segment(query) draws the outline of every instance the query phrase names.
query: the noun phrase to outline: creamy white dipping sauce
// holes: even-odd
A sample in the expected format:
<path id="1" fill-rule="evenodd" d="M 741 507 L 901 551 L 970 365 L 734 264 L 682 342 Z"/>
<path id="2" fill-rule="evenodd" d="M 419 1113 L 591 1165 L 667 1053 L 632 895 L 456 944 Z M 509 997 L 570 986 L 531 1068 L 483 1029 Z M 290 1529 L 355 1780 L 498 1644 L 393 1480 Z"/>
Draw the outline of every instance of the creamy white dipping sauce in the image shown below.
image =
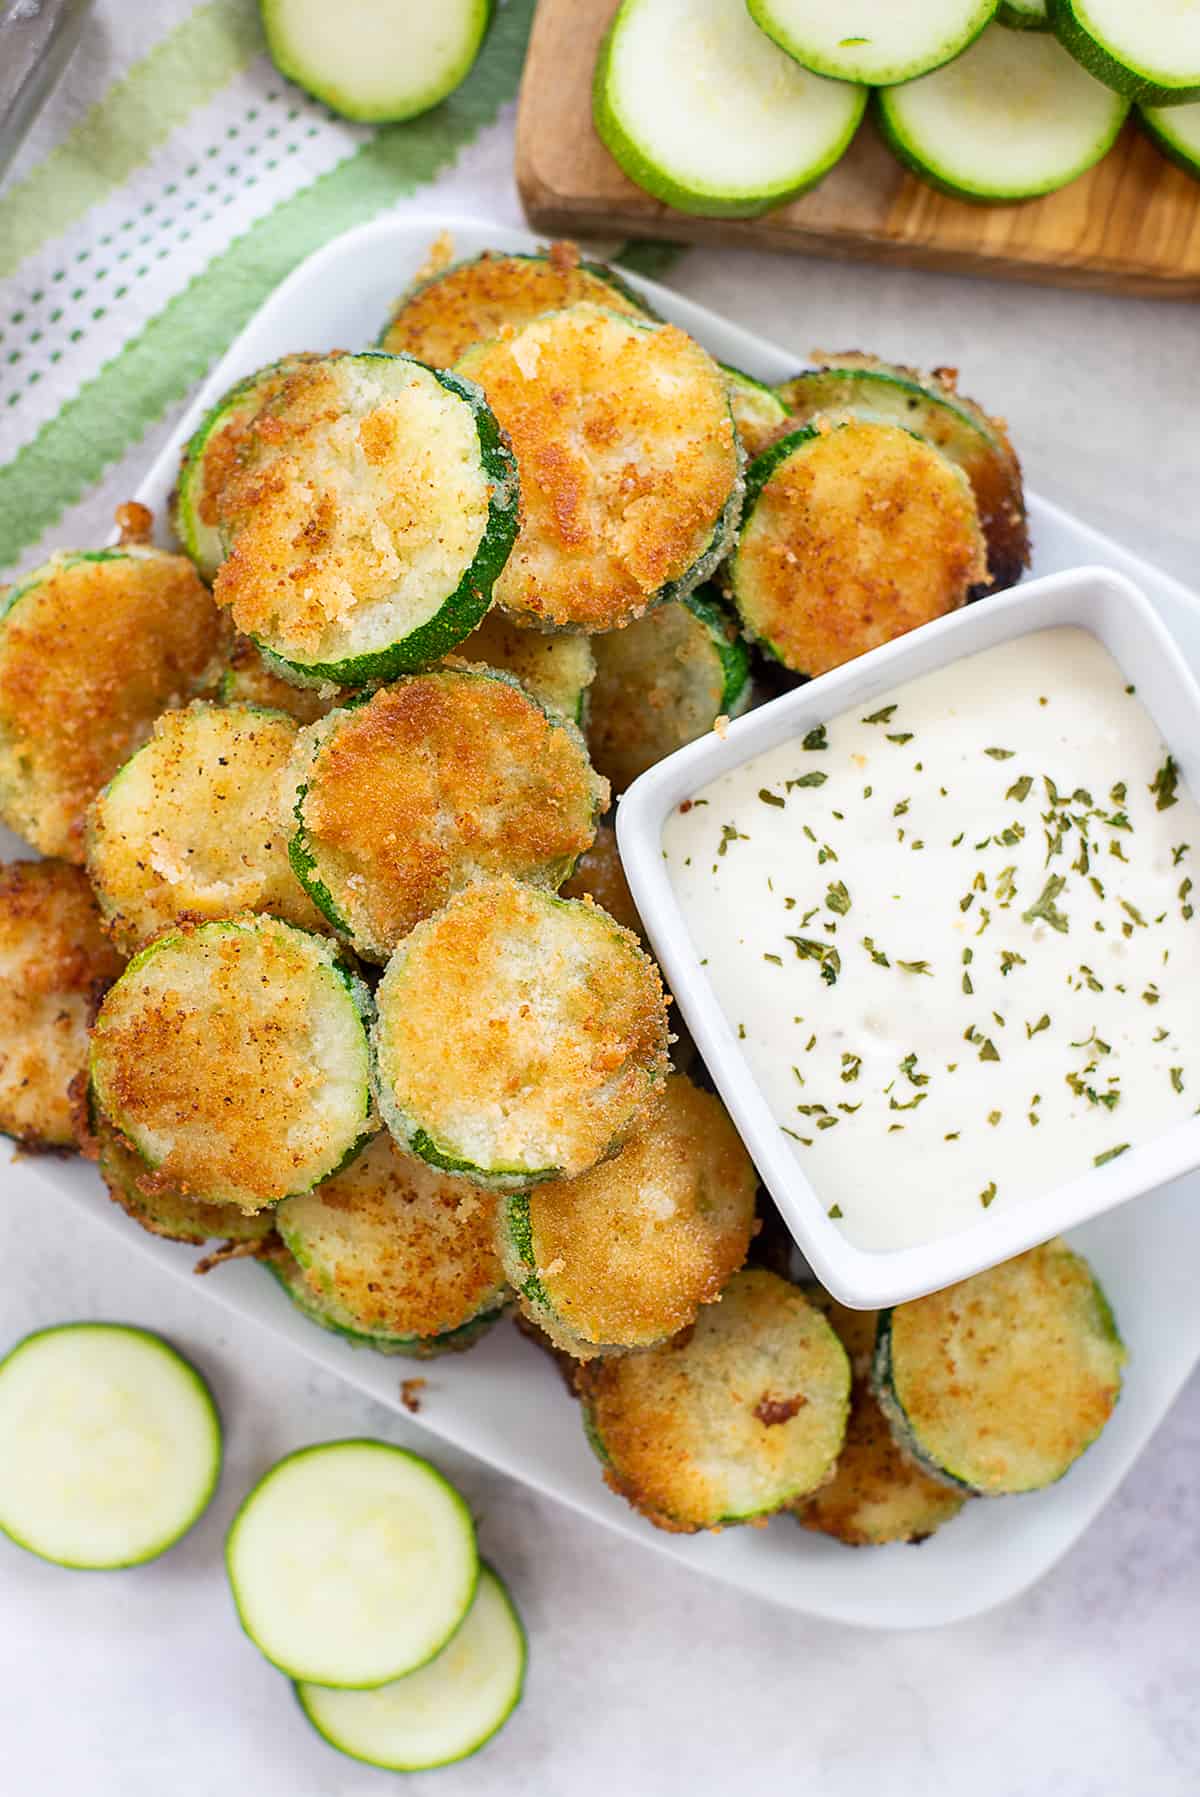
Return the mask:
<path id="1" fill-rule="evenodd" d="M 1193 911 L 1192 867 L 1200 857 L 1200 816 L 1147 713 L 1106 649 L 1087 632 L 1064 626 L 1014 640 L 916 680 L 724 775 L 687 800 L 666 822 L 663 855 L 698 954 L 772 1109 L 813 1187 L 854 1244 L 875 1251 L 916 1245 L 972 1225 L 988 1207 L 1024 1204 L 1130 1147 L 1188 1120 L 1200 1104 L 1200 926 Z"/>

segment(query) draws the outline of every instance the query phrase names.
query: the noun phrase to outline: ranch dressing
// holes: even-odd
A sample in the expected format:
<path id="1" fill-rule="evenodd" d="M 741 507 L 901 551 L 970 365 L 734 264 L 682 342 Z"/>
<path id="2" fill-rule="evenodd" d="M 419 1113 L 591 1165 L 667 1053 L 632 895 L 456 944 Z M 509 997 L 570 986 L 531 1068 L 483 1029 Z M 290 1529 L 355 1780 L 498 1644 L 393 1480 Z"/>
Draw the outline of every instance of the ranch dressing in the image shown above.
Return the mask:
<path id="1" fill-rule="evenodd" d="M 1147 713 L 1106 649 L 1087 632 L 1062 626 L 995 647 L 909 683 L 725 774 L 679 806 L 664 828 L 664 858 L 699 957 L 796 1158 L 831 1215 L 857 1247 L 881 1251 L 919 1244 L 974 1224 L 989 1207 L 1021 1205 L 1191 1117 L 1200 1103 L 1200 934 L 1192 878 L 1200 853 L 1200 814 Z"/>

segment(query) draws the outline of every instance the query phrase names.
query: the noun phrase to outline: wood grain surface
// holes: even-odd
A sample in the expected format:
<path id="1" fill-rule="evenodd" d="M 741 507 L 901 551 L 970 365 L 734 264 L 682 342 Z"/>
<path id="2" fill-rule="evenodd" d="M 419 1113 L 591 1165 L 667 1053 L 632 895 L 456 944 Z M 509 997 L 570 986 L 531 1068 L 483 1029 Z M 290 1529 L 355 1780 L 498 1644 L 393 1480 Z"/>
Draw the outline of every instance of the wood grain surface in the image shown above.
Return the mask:
<path id="1" fill-rule="evenodd" d="M 590 83 L 598 46 L 618 0 L 539 0 L 519 103 L 516 174 L 522 201 L 532 226 L 546 232 L 640 236 L 684 242 L 737 244 L 837 257 L 868 259 L 1177 299 L 1200 297 L 1200 183 L 1169 163 L 1131 122 L 1103 162 L 1069 186 L 1043 199 L 1010 206 L 977 206 L 937 193 L 904 171 L 880 140 L 868 115 L 850 151 L 818 188 L 755 221 L 696 218 L 660 204 L 625 178 L 593 131 Z"/>

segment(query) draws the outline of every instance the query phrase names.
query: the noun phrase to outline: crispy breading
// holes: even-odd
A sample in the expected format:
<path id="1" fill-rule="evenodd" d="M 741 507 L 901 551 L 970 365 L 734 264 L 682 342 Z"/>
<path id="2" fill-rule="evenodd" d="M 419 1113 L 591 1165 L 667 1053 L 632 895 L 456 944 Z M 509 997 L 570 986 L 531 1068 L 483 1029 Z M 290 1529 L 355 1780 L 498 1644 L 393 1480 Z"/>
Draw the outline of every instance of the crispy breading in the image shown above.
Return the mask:
<path id="1" fill-rule="evenodd" d="M 174 1188 L 162 1180 L 101 1115 L 95 1119 L 99 1170 L 111 1198 L 143 1229 L 162 1238 L 199 1246 L 213 1239 L 243 1246 L 267 1242 L 274 1230 L 273 1212 L 268 1209 L 249 1216 L 235 1205 L 206 1203 Z"/>
<path id="2" fill-rule="evenodd" d="M 455 648 L 454 659 L 483 664 L 512 673 L 538 702 L 562 712 L 574 722 L 582 725 L 589 689 L 596 673 L 596 663 L 590 639 L 579 635 L 552 635 L 520 626 L 497 606 L 493 606 L 480 625 Z"/>
<path id="3" fill-rule="evenodd" d="M 199 692 L 223 643 L 220 617 L 206 589 L 185 557 L 137 548 L 88 556 L 57 555 L 9 594 L 9 608 L 0 617 L 0 816 L 40 851 L 82 863 L 84 813 L 97 792 L 147 736 L 157 715 Z"/>
<path id="4" fill-rule="evenodd" d="M 729 573 L 744 625 L 793 670 L 815 677 L 962 605 L 972 584 L 986 577 L 986 558 L 974 500 L 965 475 L 936 450 L 896 426 L 856 422 L 825 431 L 784 460 L 769 477 L 747 519 Z"/>
<path id="5" fill-rule="evenodd" d="M 580 857 L 572 874 L 560 889 L 561 897 L 576 899 L 592 899 L 627 930 L 644 939 L 645 933 L 626 879 L 618 850 L 615 829 L 609 824 L 601 824 L 591 845 Z"/>
<path id="6" fill-rule="evenodd" d="M 104 935 L 92 892 L 82 871 L 60 860 L 0 864 L 0 1129 L 28 1149 L 73 1147 L 77 1141 L 69 1085 L 86 1067 L 88 1026 L 92 1009 L 106 985 L 119 975 L 124 962 Z"/>
<path id="7" fill-rule="evenodd" d="M 317 687 L 301 687 L 288 682 L 267 665 L 257 647 L 248 637 L 237 636 L 231 646 L 225 666 L 217 684 L 216 695 L 222 704 L 244 703 L 287 712 L 300 725 L 314 723 L 349 697 L 349 690 L 330 683 Z"/>
<path id="8" fill-rule="evenodd" d="M 597 632 L 621 627 L 644 613 L 673 581 L 698 579 L 739 485 L 739 451 L 721 371 L 704 350 L 676 326 L 646 326 L 594 305 L 582 304 L 540 318 L 469 353 L 463 371 L 480 384 L 513 445 L 521 473 L 521 523 L 515 547 L 494 588 L 497 601 L 515 616 L 542 628 Z"/>

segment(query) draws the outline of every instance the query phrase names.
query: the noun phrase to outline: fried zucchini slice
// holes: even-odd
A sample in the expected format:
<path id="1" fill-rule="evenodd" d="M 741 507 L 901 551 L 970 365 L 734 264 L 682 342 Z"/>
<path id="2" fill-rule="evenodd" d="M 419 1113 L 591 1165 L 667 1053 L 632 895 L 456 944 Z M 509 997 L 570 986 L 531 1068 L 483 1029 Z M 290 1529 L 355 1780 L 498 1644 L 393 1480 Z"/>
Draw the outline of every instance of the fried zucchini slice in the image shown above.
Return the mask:
<path id="1" fill-rule="evenodd" d="M 987 551 L 988 576 L 981 589 L 994 592 L 1015 585 L 1030 563 L 1030 544 L 1020 464 L 1003 420 L 989 416 L 981 406 L 957 392 L 954 369 L 943 369 L 925 373 L 856 352 L 821 356 L 821 366 L 793 377 L 776 391 L 792 415 L 794 429 L 822 417 L 833 423 L 852 419 L 901 426 L 936 447 L 965 472 L 974 493 Z"/>
<path id="2" fill-rule="evenodd" d="M 94 1118 L 95 1144 L 99 1172 L 112 1199 L 144 1230 L 162 1238 L 199 1246 L 216 1239 L 245 1245 L 264 1242 L 273 1234 L 274 1222 L 270 1209 L 247 1215 L 237 1205 L 208 1203 L 194 1198 L 163 1180 L 101 1115 Z"/>
<path id="3" fill-rule="evenodd" d="M 495 1243 L 496 1195 L 470 1182 L 445 1174 L 404 1153 L 383 1132 L 345 1169 L 311 1192 L 284 1201 L 275 1212 L 276 1229 L 318 1302 L 328 1301 L 361 1334 L 409 1344 L 409 1351 L 458 1331 L 484 1317 L 491 1321 L 507 1299 L 505 1275 Z"/>
<path id="4" fill-rule="evenodd" d="M 850 1359 L 853 1377 L 847 1435 L 832 1479 L 818 1491 L 795 1505 L 795 1514 L 804 1527 L 855 1547 L 922 1542 L 959 1513 L 967 1497 L 926 1474 L 901 1452 L 868 1385 L 879 1313 L 849 1310 L 820 1293 L 813 1298 L 832 1324 Z"/>
<path id="5" fill-rule="evenodd" d="M 10 589 L 0 605 L 0 818 L 39 851 L 81 864 L 84 858 L 84 815 L 92 798 L 148 735 L 158 714 L 195 696 L 211 678 L 222 635 L 220 616 L 188 560 L 140 545 L 93 552 L 58 553 Z"/>
<path id="6" fill-rule="evenodd" d="M 221 507 L 222 490 L 254 451 L 256 432 L 284 391 L 289 373 L 318 357 L 304 353 L 287 356 L 240 380 L 215 403 L 187 443 L 169 507 L 171 528 L 204 580 L 210 584 L 229 550 L 229 528 Z"/>
<path id="7" fill-rule="evenodd" d="M 606 265 L 581 259 L 576 245 L 557 241 L 542 253 L 509 255 L 492 252 L 450 266 L 416 283 L 402 299 L 380 339 L 379 347 L 393 353 L 406 353 L 434 368 L 453 367 L 470 347 L 498 336 L 503 329 L 519 328 L 541 314 L 587 301 L 636 317 L 651 316 L 647 307 L 615 271 Z"/>
<path id="8" fill-rule="evenodd" d="M 844 1438 L 851 1376 L 846 1354 L 827 1321 L 796 1287 L 764 1269 L 743 1269 L 728 1282 L 720 1303 L 702 1308 L 692 1331 L 644 1352 L 591 1361 L 578 1375 L 587 1436 L 604 1466 L 607 1484 L 657 1527 L 679 1532 L 713 1529 L 771 1514 L 819 1487 L 831 1473 Z"/>
<path id="9" fill-rule="evenodd" d="M 79 869 L 60 860 L 0 864 L 0 1130 L 29 1150 L 75 1147 L 76 1131 L 68 1087 L 86 1068 L 89 1013 L 105 986 L 120 974 L 123 962 L 103 932 L 100 915 L 86 878 Z"/>
<path id="10" fill-rule="evenodd" d="M 656 1345 L 693 1322 L 701 1305 L 713 1303 L 746 1257 L 754 1222 L 757 1173 L 719 1100 L 680 1074 L 669 1076 L 661 1106 L 635 1130 L 619 1154 L 573 1180 L 547 1183 L 507 1198 L 499 1237 L 505 1269 L 526 1313 L 560 1347 L 583 1361 L 605 1352 Z"/>
<path id="11" fill-rule="evenodd" d="M 217 703 L 226 705 L 245 704 L 285 712 L 301 726 L 315 722 L 349 699 L 354 691 L 331 683 L 313 687 L 300 687 L 285 679 L 268 665 L 259 649 L 249 638 L 238 636 L 234 641 L 213 695 Z"/>
<path id="12" fill-rule="evenodd" d="M 586 721 L 589 689 L 595 677 L 596 663 L 589 637 L 565 634 L 551 635 L 518 625 L 495 605 L 480 624 L 458 647 L 455 653 L 468 663 L 480 662 L 513 675 L 542 706 L 561 712 L 581 729 Z"/>
<path id="13" fill-rule="evenodd" d="M 733 419 L 747 456 L 753 460 L 793 427 L 788 406 L 780 392 L 731 365 L 720 364 L 726 380 Z"/>
<path id="14" fill-rule="evenodd" d="M 591 845 L 580 857 L 572 874 L 560 889 L 561 897 L 580 900 L 590 898 L 628 931 L 644 939 L 645 933 L 625 876 L 618 849 L 615 830 L 611 825 L 601 824 Z"/>
<path id="15" fill-rule="evenodd" d="M 518 496 L 517 467 L 492 413 L 477 388 L 452 373 L 433 371 L 410 359 L 371 352 L 325 356 L 289 370 L 268 412 L 253 422 L 243 462 L 221 487 L 221 507 L 232 549 L 215 576 L 214 597 L 287 678 L 361 685 L 435 662 L 482 619 L 517 532 Z"/>
<path id="16" fill-rule="evenodd" d="M 255 1212 L 326 1179 L 350 1159 L 377 1127 L 371 1093 L 366 1025 L 371 998 L 328 941 L 267 916 L 246 916 L 170 931 L 143 949 L 108 993 L 93 1028 L 90 1061 L 91 1088 L 96 1106 L 162 1178 L 190 1196 Z"/>
<path id="17" fill-rule="evenodd" d="M 379 1100 L 386 1123 L 400 1145 L 431 1163 L 498 1189 L 520 1189 L 544 1179 L 577 1176 L 617 1149 L 661 1092 L 667 1070 L 667 1008 L 658 971 L 633 936 L 594 905 L 561 900 L 530 886 L 503 878 L 469 886 L 411 932 L 394 952 L 377 991 L 378 1016 L 374 1032 Z"/>
<path id="18" fill-rule="evenodd" d="M 872 1387 L 899 1445 L 927 1472 L 957 1489 L 988 1497 L 1041 1489 L 1059 1480 L 1101 1433 L 1119 1397 L 1126 1354 L 1110 1305 L 1085 1259 L 1057 1239 L 947 1289 L 881 1313 L 872 1372 Z"/>
<path id="19" fill-rule="evenodd" d="M 317 906 L 364 958 L 383 962 L 400 939 L 462 887 L 482 877 L 505 874 L 554 889 L 593 839 L 597 812 L 607 802 L 608 786 L 593 772 L 582 737 L 567 719 L 538 705 L 513 678 L 488 669 L 462 667 L 411 677 L 379 690 L 369 701 L 338 711 L 305 732 L 297 745 L 292 864 Z"/>
<path id="20" fill-rule="evenodd" d="M 588 739 L 595 764 L 619 795 L 648 767 L 711 730 L 718 717 L 734 717 L 747 708 L 751 694 L 749 655 L 735 618 L 711 587 L 706 587 L 680 601 L 659 608 L 623 630 L 597 637 L 594 644 L 597 672 L 590 697 Z"/>
<path id="21" fill-rule="evenodd" d="M 287 829 L 279 820 L 281 783 L 296 747 L 297 725 L 288 715 L 245 705 L 220 706 L 199 702 L 160 717 L 151 736 L 101 792 L 89 812 L 86 839 L 87 867 L 110 935 L 129 954 L 174 923 L 231 917 L 244 910 L 267 912 L 303 928 L 322 929 L 322 918 L 291 869 Z"/>
<path id="22" fill-rule="evenodd" d="M 307 1276 L 286 1249 L 279 1248 L 260 1261 L 298 1310 L 310 1321 L 357 1347 L 368 1347 L 379 1353 L 419 1359 L 430 1359 L 449 1353 L 466 1351 L 481 1339 L 505 1311 L 505 1305 L 482 1313 L 457 1329 L 432 1336 L 392 1336 L 382 1331 L 366 1331 L 332 1295 L 315 1293 Z"/>
<path id="23" fill-rule="evenodd" d="M 706 578 L 727 550 L 741 510 L 741 456 L 722 371 L 706 352 L 682 331 L 583 303 L 535 319 L 518 330 L 467 352 L 459 367 L 481 386 L 513 445 L 521 470 L 521 523 L 515 548 L 494 589 L 498 602 L 519 620 L 542 629 L 595 632 L 621 628 L 655 605 L 684 595 Z"/>
<path id="24" fill-rule="evenodd" d="M 789 434 L 750 467 L 747 482 L 747 507 L 737 548 L 728 565 L 728 585 L 746 631 L 770 654 L 797 674 L 817 676 L 963 605 L 971 586 L 986 576 L 986 558 L 973 495 L 964 473 L 935 448 L 896 426 L 853 421 L 831 428 L 807 428 Z"/>

